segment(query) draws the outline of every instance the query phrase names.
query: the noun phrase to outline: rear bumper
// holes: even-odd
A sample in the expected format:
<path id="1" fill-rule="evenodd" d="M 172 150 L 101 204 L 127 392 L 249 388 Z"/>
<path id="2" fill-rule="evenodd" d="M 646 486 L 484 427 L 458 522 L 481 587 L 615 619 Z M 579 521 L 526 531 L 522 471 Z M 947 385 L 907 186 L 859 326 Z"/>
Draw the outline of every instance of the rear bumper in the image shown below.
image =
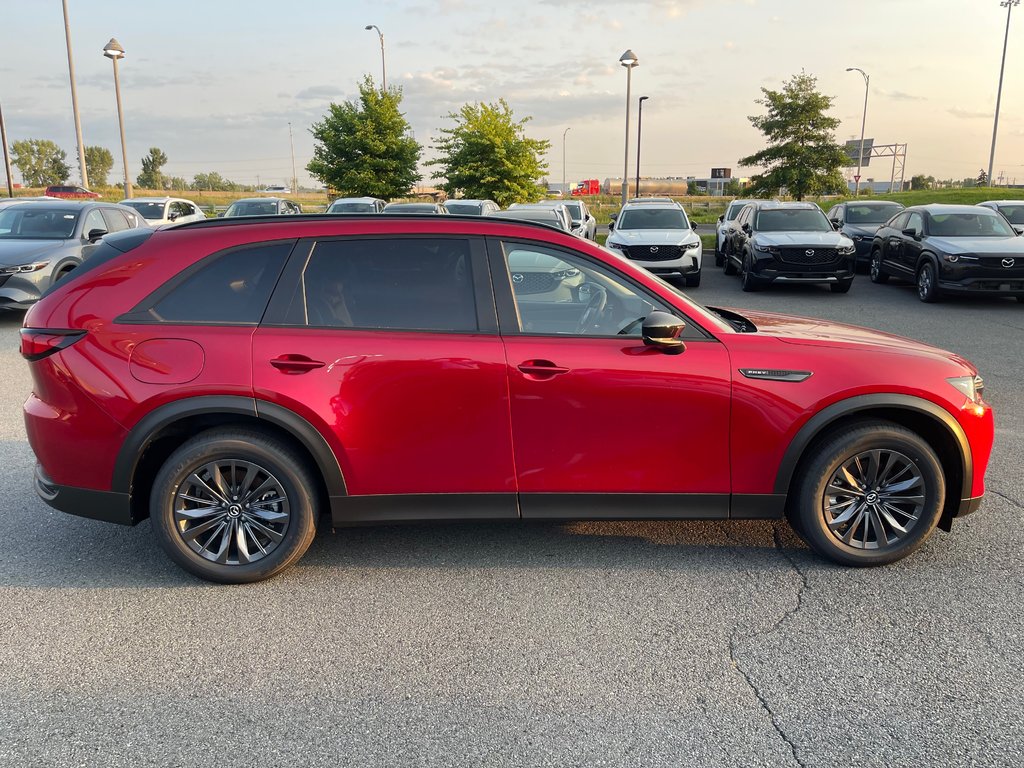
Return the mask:
<path id="1" fill-rule="evenodd" d="M 130 498 L 128 494 L 57 485 L 48 478 L 41 466 L 37 464 L 35 469 L 34 486 L 39 497 L 50 506 L 62 512 L 95 520 L 131 526 L 139 521 L 133 519 L 131 512 Z"/>

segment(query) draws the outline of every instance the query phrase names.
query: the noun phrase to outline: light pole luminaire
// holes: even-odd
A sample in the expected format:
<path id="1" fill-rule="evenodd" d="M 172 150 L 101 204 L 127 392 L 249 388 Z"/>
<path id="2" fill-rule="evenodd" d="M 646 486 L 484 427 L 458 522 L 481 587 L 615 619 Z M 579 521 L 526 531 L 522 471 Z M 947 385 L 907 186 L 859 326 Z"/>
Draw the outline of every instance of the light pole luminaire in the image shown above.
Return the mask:
<path id="1" fill-rule="evenodd" d="M 124 171 L 124 192 L 126 200 L 134 196 L 129 176 L 122 104 L 119 80 L 119 70 L 118 61 L 126 55 L 124 49 L 116 39 L 112 38 L 104 48 L 104 56 L 111 59 L 113 64 L 114 81 L 120 133 Z"/>
<path id="2" fill-rule="evenodd" d="M 854 71 L 858 72 L 862 75 L 865 85 L 865 93 L 862 117 L 862 126 L 858 162 L 858 167 L 857 176 L 855 182 L 855 196 L 859 196 L 859 192 L 862 169 L 862 165 L 864 157 L 865 139 L 866 113 L 868 100 L 870 76 L 860 68 L 854 67 L 846 68 L 847 72 Z"/>
<path id="3" fill-rule="evenodd" d="M 999 6 L 1007 8 L 1007 14 L 1006 27 L 997 94 L 992 141 L 991 146 L 987 180 L 988 186 L 992 187 L 992 177 L 999 118 L 1001 99 L 1001 94 L 1004 74 L 1010 24 L 1012 9 L 1015 5 L 1019 5 L 1020 0 L 1003 0 Z"/>
<path id="4" fill-rule="evenodd" d="M 386 81 L 386 70 L 385 47 L 385 43 L 384 36 L 380 29 L 375 25 L 371 24 L 365 26 L 365 30 L 375 30 L 378 34 L 381 51 L 382 69 L 382 91 L 386 92 L 387 88 Z"/>
<path id="5" fill-rule="evenodd" d="M 639 184 L 640 182 L 640 162 L 641 148 L 642 126 L 642 112 L 643 102 L 649 98 L 648 96 L 641 96 L 638 100 L 638 123 L 637 146 L 636 175 L 635 195 L 639 198 L 640 194 Z"/>
<path id="6" fill-rule="evenodd" d="M 566 127 L 563 132 L 562 161 L 563 168 L 562 179 L 562 185 L 563 195 L 568 194 L 568 189 L 566 185 L 566 134 L 571 128 L 572 127 Z"/>
<path id="7" fill-rule="evenodd" d="M 625 206 L 628 196 L 628 152 L 630 141 L 631 72 L 634 67 L 638 65 L 638 58 L 632 51 L 627 49 L 619 59 L 620 64 L 627 69 L 626 116 L 625 115 L 624 167 L 621 192 L 621 204 Z"/>

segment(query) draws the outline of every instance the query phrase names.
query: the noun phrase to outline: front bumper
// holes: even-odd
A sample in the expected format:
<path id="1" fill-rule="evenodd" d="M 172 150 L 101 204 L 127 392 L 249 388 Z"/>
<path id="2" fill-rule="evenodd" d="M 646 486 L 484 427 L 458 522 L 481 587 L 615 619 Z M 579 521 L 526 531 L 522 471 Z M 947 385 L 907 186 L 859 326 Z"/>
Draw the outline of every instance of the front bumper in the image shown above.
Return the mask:
<path id="1" fill-rule="evenodd" d="M 1024 297 L 1024 277 L 1018 277 L 1014 279 L 988 278 L 969 278 L 958 281 L 939 280 L 939 288 L 946 293 L 957 293 L 967 295 L 990 295 L 1014 297 Z"/>

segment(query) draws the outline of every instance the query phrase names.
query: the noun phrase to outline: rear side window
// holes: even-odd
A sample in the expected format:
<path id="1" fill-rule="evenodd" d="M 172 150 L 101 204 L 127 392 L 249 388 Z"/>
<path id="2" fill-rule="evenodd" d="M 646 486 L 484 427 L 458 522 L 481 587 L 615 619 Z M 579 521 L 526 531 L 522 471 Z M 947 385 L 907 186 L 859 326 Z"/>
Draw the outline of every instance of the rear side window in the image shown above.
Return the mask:
<path id="1" fill-rule="evenodd" d="M 270 296 L 293 245 L 293 241 L 253 245 L 237 248 L 208 257 L 150 296 L 131 312 L 118 319 L 123 322 L 205 324 L 258 325 Z"/>
<path id="2" fill-rule="evenodd" d="M 478 327 L 469 241 L 456 239 L 417 239 L 318 241 L 307 259 L 285 317 L 285 324 L 335 328 L 388 329 L 469 332 L 476 331 Z"/>

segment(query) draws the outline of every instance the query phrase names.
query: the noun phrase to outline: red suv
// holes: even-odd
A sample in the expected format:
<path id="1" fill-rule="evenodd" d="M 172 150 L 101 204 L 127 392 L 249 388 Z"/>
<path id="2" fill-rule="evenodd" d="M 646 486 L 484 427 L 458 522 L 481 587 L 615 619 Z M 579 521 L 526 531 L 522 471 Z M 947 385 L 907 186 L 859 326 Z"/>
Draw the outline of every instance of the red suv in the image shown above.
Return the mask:
<path id="1" fill-rule="evenodd" d="M 779 315 L 702 307 L 649 273 L 593 244 L 541 225 L 477 217 L 365 216 L 223 219 L 109 235 L 85 264 L 52 288 L 25 316 L 21 350 L 33 370 L 34 390 L 24 406 L 28 435 L 38 460 L 35 485 L 43 500 L 63 511 L 129 526 L 148 516 L 166 554 L 195 575 L 224 583 L 266 579 L 297 561 L 310 544 L 322 513 L 334 524 L 433 519 L 787 518 L 817 552 L 846 565 L 879 565 L 909 554 L 934 530 L 979 507 L 993 436 L 993 416 L 975 368 L 961 357 L 912 341 L 861 328 Z"/>
<path id="2" fill-rule="evenodd" d="M 48 186 L 44 194 L 49 197 L 68 199 L 99 199 L 100 195 L 83 187 L 73 186 Z"/>

